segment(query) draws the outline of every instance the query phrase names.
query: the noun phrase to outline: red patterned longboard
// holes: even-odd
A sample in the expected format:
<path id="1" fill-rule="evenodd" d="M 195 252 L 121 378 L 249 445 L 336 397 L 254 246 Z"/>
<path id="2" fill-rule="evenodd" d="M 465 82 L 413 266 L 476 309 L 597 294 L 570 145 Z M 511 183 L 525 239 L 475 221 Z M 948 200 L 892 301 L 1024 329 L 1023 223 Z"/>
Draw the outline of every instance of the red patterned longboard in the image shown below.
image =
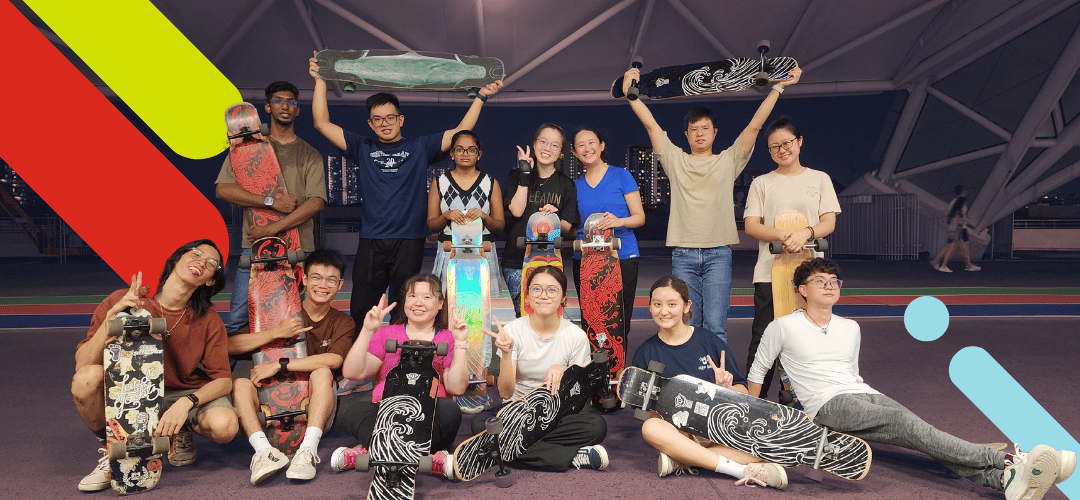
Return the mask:
<path id="1" fill-rule="evenodd" d="M 623 308 L 621 269 L 616 251 L 621 241 L 614 237 L 612 228 L 601 230 L 596 227 L 605 215 L 595 212 L 587 218 L 584 224 L 584 239 L 574 242 L 575 250 L 581 252 L 579 301 L 583 326 L 589 338 L 593 350 L 606 349 L 610 362 L 612 378 L 623 368 L 625 359 L 625 323 L 627 316 Z M 603 395 L 614 395 L 610 387 L 606 387 L 595 399 L 594 405 L 602 409 L 601 399 Z"/>

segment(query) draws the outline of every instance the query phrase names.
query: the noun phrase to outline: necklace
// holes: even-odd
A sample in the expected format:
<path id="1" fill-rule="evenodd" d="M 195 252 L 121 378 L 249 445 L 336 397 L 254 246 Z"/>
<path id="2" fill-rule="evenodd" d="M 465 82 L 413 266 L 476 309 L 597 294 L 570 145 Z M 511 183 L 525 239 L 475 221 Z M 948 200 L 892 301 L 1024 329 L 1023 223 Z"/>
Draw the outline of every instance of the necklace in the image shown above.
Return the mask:
<path id="1" fill-rule="evenodd" d="M 189 307 L 185 307 L 171 328 L 166 325 L 166 329 L 164 335 L 167 339 L 171 335 L 171 331 L 177 327 L 179 323 L 184 317 Z M 167 315 L 163 306 L 159 306 L 162 317 L 167 320 Z"/>
<path id="2" fill-rule="evenodd" d="M 821 329 L 821 333 L 826 334 L 828 333 L 828 328 L 831 324 L 832 315 L 831 314 L 829 320 L 825 326 L 817 324 L 816 320 L 810 316 L 808 312 L 804 310 L 804 315 L 817 327 Z"/>

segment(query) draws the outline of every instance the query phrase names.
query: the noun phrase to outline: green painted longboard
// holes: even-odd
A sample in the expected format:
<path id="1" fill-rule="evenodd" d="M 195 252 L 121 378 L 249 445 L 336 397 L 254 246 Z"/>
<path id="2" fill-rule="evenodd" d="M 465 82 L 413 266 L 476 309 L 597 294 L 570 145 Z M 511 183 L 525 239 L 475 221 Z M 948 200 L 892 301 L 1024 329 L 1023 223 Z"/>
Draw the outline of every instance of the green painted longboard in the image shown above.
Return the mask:
<path id="1" fill-rule="evenodd" d="M 324 79 L 343 82 L 342 89 L 346 91 L 385 89 L 440 91 L 476 89 L 502 79 L 506 72 L 500 59 L 443 53 L 390 50 L 353 50 L 347 51 L 327 49 L 318 52 L 315 57 L 319 66 L 318 74 Z"/>

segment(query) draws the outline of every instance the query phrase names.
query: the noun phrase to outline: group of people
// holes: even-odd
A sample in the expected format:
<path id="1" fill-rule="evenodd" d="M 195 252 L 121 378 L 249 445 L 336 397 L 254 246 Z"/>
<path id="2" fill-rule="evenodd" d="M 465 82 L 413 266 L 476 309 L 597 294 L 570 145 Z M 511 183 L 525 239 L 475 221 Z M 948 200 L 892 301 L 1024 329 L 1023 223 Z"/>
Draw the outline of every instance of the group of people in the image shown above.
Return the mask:
<path id="1" fill-rule="evenodd" d="M 646 221 L 636 182 L 626 170 L 608 164 L 603 137 L 595 127 L 581 127 L 570 137 L 557 125 L 544 123 L 517 156 L 529 166 L 512 170 L 504 193 L 497 180 L 480 170 L 481 139 L 472 131 L 485 101 L 502 87 L 499 81 L 483 87 L 456 128 L 411 139 L 402 137 L 403 116 L 396 96 L 381 92 L 367 99 L 368 124 L 376 138 L 364 137 L 331 123 L 326 100 L 327 86 L 313 57 L 309 67 L 315 83 L 312 109 L 315 128 L 355 163 L 364 202 L 360 236 L 352 272 L 351 317 L 330 305 L 344 284 L 345 263 L 331 252 L 315 249 L 311 222 L 327 200 L 319 152 L 294 134 L 293 124 L 300 111 L 298 89 L 288 81 L 267 86 L 265 110 L 271 117 L 270 137 L 288 194 L 274 199 L 243 190 L 227 158 L 215 185 L 218 197 L 240 207 L 273 209 L 282 217 L 271 225 L 255 226 L 245 210 L 241 241 L 246 255 L 255 239 L 296 228 L 308 257 L 304 264 L 302 314 L 266 331 L 251 332 L 247 320 L 248 272 L 237 270 L 227 322 L 211 311 L 210 298 L 224 288 L 223 258 L 213 241 L 200 240 L 181 245 L 165 263 L 156 293 L 149 297 L 137 274 L 128 289 L 115 291 L 96 310 L 86 337 L 78 346 L 72 390 L 77 410 L 101 443 L 102 460 L 78 485 L 84 492 L 108 488 L 102 352 L 109 339 L 105 323 L 126 309 L 145 309 L 165 320 L 165 409 L 155 433 L 171 438 L 168 462 L 179 467 L 196 460 L 192 431 L 223 444 L 242 431 L 253 448 L 250 482 L 257 485 L 284 468 L 289 479 L 314 479 L 320 438 L 330 427 L 352 434 L 360 445 L 333 451 L 329 466 L 336 471 L 351 467 L 370 441 L 386 375 L 400 357 L 381 348 L 387 339 L 447 342 L 451 351 L 432 362 L 440 376 L 431 450 L 434 472 L 453 479 L 452 446 L 463 416 L 449 396 L 461 395 L 469 384 L 465 356 L 468 328 L 460 311 L 447 311 L 444 276 L 448 255 L 440 250 L 432 274 L 420 274 L 424 240 L 431 232 L 449 240 L 448 224 L 481 219 L 489 242 L 505 232 L 508 242 L 524 235 L 530 213 L 558 214 L 563 234 L 574 234 L 589 214 L 603 214 L 603 225 L 620 238 L 625 308 L 631 311 L 637 283 L 637 245 L 632 230 Z M 650 312 L 658 329 L 633 355 L 633 365 L 644 368 L 653 360 L 665 363 L 664 377 L 687 374 L 758 397 L 765 397 L 776 360 L 781 360 L 810 418 L 837 431 L 925 452 L 960 474 L 1007 493 L 1006 498 L 1038 498 L 1054 483 L 1068 478 L 1075 465 L 1075 454 L 1039 445 L 1028 453 L 998 451 L 944 434 L 863 383 L 858 368 L 860 333 L 857 323 L 831 314 L 842 284 L 836 265 L 817 257 L 796 269 L 794 285 L 808 306 L 785 317 L 773 318 L 769 241 L 780 241 L 791 251 L 833 231 L 840 208 L 828 174 L 802 166 L 799 159 L 803 138 L 790 119 L 779 119 L 766 129 L 765 139 L 777 169 L 753 180 L 745 211 L 746 233 L 760 241 L 755 281 L 753 337 L 745 378 L 726 340 L 731 280 L 731 246 L 737 242 L 732 189 L 781 93 L 801 77 L 797 67 L 786 80 L 774 83 L 744 131 L 719 155 L 712 152 L 717 133 L 713 114 L 704 107 L 689 112 L 683 123 L 690 153 L 675 145 L 641 100 L 628 101 L 647 133 L 673 188 L 666 244 L 672 247 L 672 273 L 650 287 Z M 492 363 L 499 394 L 508 401 L 539 387 L 557 391 L 565 367 L 589 363 L 590 344 L 583 329 L 559 314 L 567 299 L 568 278 L 558 266 L 539 267 L 522 281 L 523 251 L 508 244 L 497 267 L 495 251 L 487 253 L 494 269 L 499 269 L 512 298 L 524 295 L 534 313 L 522 317 L 518 300 L 512 300 L 518 318 L 489 332 L 499 363 Z M 784 467 L 681 431 L 655 413 L 641 426 L 644 439 L 659 451 L 658 475 L 700 467 L 731 475 L 743 483 L 785 488 Z M 605 417 L 590 406 L 562 420 L 556 429 L 509 465 L 542 469 L 605 468 L 610 460 L 602 443 L 607 430 Z M 291 459 L 272 446 L 259 426 L 257 388 L 280 370 L 309 372 L 310 401 L 305 439 Z M 289 338 L 305 334 L 308 357 L 256 364 L 247 377 L 233 377 L 229 362 L 278 338 Z M 587 170 L 576 182 L 554 167 L 568 142 Z M 806 229 L 782 232 L 771 225 L 776 213 L 798 209 L 810 223 Z M 447 152 L 455 164 L 425 191 L 427 169 Z M 374 390 L 339 395 L 338 381 L 375 378 Z M 633 68 L 624 75 L 624 88 L 641 75 Z M 472 422 L 473 433 L 483 429 L 483 413 Z M 492 272 L 493 290 L 499 290 L 499 274 Z M 580 261 L 570 267 L 578 281 Z"/>

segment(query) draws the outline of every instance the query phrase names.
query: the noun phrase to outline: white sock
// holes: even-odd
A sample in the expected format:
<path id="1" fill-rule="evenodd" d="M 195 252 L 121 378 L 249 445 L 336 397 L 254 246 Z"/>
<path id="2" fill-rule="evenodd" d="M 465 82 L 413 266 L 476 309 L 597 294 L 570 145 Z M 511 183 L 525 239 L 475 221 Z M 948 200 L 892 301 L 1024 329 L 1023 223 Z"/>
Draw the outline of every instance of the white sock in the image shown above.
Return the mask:
<path id="1" fill-rule="evenodd" d="M 725 457 L 719 456 L 718 463 L 714 470 L 717 472 L 729 475 L 738 479 L 745 477 L 745 464 L 740 464 Z"/>
<path id="2" fill-rule="evenodd" d="M 323 433 L 320 428 L 309 426 L 305 432 L 305 436 L 300 446 L 302 447 L 306 446 L 309 447 L 317 454 L 319 442 Z"/>
<path id="3" fill-rule="evenodd" d="M 256 453 L 264 449 L 272 447 L 263 431 L 257 431 L 247 438 Z"/>

